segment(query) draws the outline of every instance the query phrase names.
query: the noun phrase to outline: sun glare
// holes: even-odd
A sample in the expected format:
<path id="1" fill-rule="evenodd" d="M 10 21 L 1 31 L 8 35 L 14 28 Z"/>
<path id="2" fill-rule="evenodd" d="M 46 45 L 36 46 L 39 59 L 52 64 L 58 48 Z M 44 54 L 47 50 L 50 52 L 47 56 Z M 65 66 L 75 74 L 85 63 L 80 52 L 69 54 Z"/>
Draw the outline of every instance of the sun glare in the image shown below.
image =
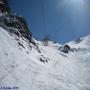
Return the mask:
<path id="1" fill-rule="evenodd" d="M 83 11 L 85 9 L 86 5 L 86 4 L 85 0 L 66 0 L 64 1 L 67 5 L 71 6 L 71 7 L 76 9 L 79 10 Z"/>

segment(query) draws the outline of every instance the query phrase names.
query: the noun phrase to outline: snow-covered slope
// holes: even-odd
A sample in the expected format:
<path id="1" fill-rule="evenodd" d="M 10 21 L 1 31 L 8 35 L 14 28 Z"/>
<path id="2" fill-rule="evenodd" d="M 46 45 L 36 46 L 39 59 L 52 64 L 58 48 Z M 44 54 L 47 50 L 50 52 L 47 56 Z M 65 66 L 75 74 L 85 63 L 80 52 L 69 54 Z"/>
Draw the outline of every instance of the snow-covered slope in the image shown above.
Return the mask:
<path id="1" fill-rule="evenodd" d="M 36 47 L 30 43 L 25 39 L 12 34 L 11 36 L 5 29 L 4 29 L 0 27 L 0 88 L 2 88 L 9 87 L 13 88 L 14 87 L 18 87 L 14 90 L 90 90 L 90 41 L 90 36 L 88 36 L 84 38 L 81 39 L 83 40 L 79 43 L 72 42 L 68 43 L 71 48 L 77 49 L 77 50 L 73 52 L 71 51 L 68 53 L 64 53 L 59 50 L 59 47 L 61 47 L 61 45 L 57 43 L 49 42 L 48 46 L 44 46 L 42 42 L 40 41 L 35 40 L 36 44 L 37 42 L 38 48 L 38 49 Z M 42 53 L 38 52 L 38 50 L 39 49 L 41 52 Z"/>
<path id="2" fill-rule="evenodd" d="M 68 43 L 69 45 L 75 48 L 80 48 L 78 47 L 83 48 L 88 48 L 86 49 L 90 48 L 90 35 L 87 36 L 83 38 L 79 38 L 78 42 L 76 39 L 76 41 L 72 41 Z"/>

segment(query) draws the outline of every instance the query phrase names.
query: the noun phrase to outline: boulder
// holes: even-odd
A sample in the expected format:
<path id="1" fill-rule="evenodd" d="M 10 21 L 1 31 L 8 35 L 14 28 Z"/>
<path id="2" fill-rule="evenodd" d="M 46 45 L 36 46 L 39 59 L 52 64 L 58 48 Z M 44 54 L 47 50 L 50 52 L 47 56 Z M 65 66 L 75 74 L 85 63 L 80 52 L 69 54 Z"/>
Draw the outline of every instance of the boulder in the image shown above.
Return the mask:
<path id="1" fill-rule="evenodd" d="M 59 48 L 59 50 L 65 53 L 68 53 L 70 50 L 70 46 L 68 45 L 63 45 L 63 46 Z"/>

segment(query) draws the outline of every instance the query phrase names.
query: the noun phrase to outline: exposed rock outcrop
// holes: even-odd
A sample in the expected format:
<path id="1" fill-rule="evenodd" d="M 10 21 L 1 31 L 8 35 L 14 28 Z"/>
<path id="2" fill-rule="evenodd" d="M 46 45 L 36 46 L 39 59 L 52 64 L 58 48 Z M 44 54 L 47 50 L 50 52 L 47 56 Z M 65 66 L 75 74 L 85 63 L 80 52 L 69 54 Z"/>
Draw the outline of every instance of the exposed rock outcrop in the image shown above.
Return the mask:
<path id="1" fill-rule="evenodd" d="M 11 13 L 10 12 L 10 10 L 7 0 L 0 0 L 0 13 L 7 14 Z"/>
<path id="2" fill-rule="evenodd" d="M 64 53 L 68 53 L 71 49 L 69 45 L 65 45 L 61 47 L 58 49 Z"/>
<path id="3" fill-rule="evenodd" d="M 6 29 L 11 33 L 13 33 L 17 35 L 18 37 L 19 35 L 23 36 L 23 37 L 31 42 L 32 42 L 32 34 L 28 28 L 26 21 L 24 18 L 24 17 L 19 16 L 12 14 L 11 13 L 7 0 L 0 0 L 0 26 L 1 26 Z"/>

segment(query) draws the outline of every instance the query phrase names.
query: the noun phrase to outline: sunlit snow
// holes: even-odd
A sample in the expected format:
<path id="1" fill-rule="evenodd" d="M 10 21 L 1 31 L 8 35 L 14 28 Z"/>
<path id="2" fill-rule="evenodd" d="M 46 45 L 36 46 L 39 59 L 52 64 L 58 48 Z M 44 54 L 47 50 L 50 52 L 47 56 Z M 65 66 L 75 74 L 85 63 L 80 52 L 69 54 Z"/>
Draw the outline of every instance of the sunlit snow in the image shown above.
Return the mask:
<path id="1" fill-rule="evenodd" d="M 54 43 L 51 40 L 48 45 L 49 46 L 44 46 L 42 42 L 40 41 L 35 40 L 36 43 L 38 43 L 38 46 L 41 52 L 40 54 L 32 44 L 31 43 L 32 49 L 30 49 L 28 43 L 24 40 L 21 38 L 19 38 L 19 41 L 23 44 L 25 48 L 18 46 L 17 41 L 15 38 L 18 38 L 15 36 L 11 36 L 5 29 L 1 28 L 0 29 L 0 87 L 11 87 L 15 86 L 19 88 L 19 90 L 90 90 L 90 36 L 88 36 L 84 38 L 82 38 L 81 42 L 77 42 L 73 41 L 68 43 L 72 49 L 73 48 L 78 49 L 78 51 L 70 52 L 66 54 L 60 51 L 59 48 L 61 45 L 62 44 Z M 44 63 L 39 60 L 41 57 L 46 59 L 49 61 Z"/>

